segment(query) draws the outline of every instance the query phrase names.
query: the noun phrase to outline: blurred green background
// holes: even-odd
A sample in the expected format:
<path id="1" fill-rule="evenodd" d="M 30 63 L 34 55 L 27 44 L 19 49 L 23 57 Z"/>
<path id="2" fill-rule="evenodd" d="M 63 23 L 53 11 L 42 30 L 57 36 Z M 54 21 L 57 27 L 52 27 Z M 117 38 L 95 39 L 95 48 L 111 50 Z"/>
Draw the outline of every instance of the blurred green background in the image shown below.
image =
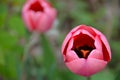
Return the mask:
<path id="1" fill-rule="evenodd" d="M 61 53 L 61 46 L 64 39 L 67 33 L 74 27 L 81 24 L 84 24 L 92 26 L 96 28 L 105 34 L 110 44 L 112 52 L 112 60 L 104 70 L 92 76 L 91 80 L 120 80 L 120 0 L 49 0 L 49 1 L 57 10 L 57 18 L 54 24 L 52 29 L 43 35 L 39 35 L 39 33 L 32 33 L 28 32 L 22 20 L 21 13 L 22 6 L 23 6 L 26 0 L 0 0 L 0 80 L 86 80 L 86 78 L 74 74 L 67 69 L 63 62 L 62 56 Z"/>

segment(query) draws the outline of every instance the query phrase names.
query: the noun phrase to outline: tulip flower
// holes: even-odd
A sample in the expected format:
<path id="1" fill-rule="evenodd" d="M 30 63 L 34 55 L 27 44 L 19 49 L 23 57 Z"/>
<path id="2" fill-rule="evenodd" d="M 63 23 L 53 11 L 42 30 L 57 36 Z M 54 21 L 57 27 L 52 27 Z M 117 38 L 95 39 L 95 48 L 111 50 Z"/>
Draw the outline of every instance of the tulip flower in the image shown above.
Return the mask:
<path id="1" fill-rule="evenodd" d="M 111 54 L 110 47 L 106 38 L 101 32 L 90 26 L 82 25 L 80 25 L 76 27 L 69 32 L 64 41 L 62 47 L 62 53 L 64 60 L 64 61 L 66 65 L 69 69 L 71 71 L 76 74 L 88 77 L 104 69 L 106 65 L 111 59 Z"/>
<path id="2" fill-rule="evenodd" d="M 25 24 L 29 31 L 33 31 L 44 32 L 48 31 L 52 26 L 53 23 L 56 17 L 56 10 L 45 0 L 27 0 L 24 6 L 23 5 L 22 14 L 23 20 Z"/>

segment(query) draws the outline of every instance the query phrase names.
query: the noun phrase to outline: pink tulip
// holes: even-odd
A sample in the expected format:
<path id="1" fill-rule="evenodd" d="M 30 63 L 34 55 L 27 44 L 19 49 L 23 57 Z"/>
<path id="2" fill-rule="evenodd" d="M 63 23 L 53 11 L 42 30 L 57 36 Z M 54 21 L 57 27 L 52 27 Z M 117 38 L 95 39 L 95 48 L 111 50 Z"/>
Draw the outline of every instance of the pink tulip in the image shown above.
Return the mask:
<path id="1" fill-rule="evenodd" d="M 89 26 L 84 25 L 80 25 L 76 27 L 69 32 L 64 41 L 62 47 L 62 53 L 64 60 L 65 63 L 68 68 L 74 73 L 80 75 L 85 76 L 87 77 L 92 75 L 100 71 L 105 68 L 106 64 L 111 60 L 111 53 L 110 48 L 105 36 L 100 32 L 94 28 L 93 28 Z"/>
<path id="2" fill-rule="evenodd" d="M 29 30 L 29 31 L 33 31 L 44 32 L 48 31 L 51 27 L 56 17 L 56 10 L 45 0 L 27 0 L 27 1 L 23 7 L 22 12 L 22 14 L 23 20 L 26 26 Z"/>

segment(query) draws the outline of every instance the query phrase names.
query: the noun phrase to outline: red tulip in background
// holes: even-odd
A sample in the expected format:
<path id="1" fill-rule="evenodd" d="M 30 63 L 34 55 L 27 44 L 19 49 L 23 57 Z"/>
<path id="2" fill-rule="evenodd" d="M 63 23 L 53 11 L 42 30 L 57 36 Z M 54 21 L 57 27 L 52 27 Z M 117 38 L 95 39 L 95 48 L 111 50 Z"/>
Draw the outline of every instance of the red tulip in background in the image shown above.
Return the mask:
<path id="1" fill-rule="evenodd" d="M 30 31 L 47 32 L 45 31 L 47 31 L 51 28 L 52 24 L 54 21 L 56 17 L 56 10 L 47 2 L 45 1 L 47 0 L 27 0 L 27 1 L 23 7 L 22 14 L 23 19 L 26 26 Z"/>
<path id="2" fill-rule="evenodd" d="M 110 60 L 111 58 L 111 53 L 109 45 L 105 37 L 102 33 L 95 29 L 89 26 L 84 25 L 80 25 L 76 27 L 69 32 L 64 41 L 62 47 L 62 52 L 64 59 L 64 61 L 66 65 L 73 73 L 84 76 L 90 76 L 102 70 Z"/>

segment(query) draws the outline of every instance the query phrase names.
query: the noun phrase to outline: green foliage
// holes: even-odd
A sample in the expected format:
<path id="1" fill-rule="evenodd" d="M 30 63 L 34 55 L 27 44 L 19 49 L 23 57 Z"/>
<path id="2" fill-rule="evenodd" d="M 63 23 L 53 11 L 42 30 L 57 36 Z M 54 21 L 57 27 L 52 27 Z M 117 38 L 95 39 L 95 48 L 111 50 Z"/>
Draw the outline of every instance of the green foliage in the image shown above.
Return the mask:
<path id="1" fill-rule="evenodd" d="M 54 53 L 50 45 L 49 41 L 48 41 L 46 36 L 43 34 L 41 34 L 41 43 L 43 50 L 43 59 L 45 60 L 42 60 L 47 62 L 43 62 L 43 66 L 45 67 L 47 75 L 48 75 L 48 79 L 52 80 L 51 77 L 53 76 L 54 72 L 54 67 L 56 62 L 55 59 Z M 53 72 L 53 74 L 50 73 Z"/>
<path id="2" fill-rule="evenodd" d="M 59 34 L 56 39 L 56 36 L 51 36 L 53 37 L 52 39 L 56 41 L 52 43 L 51 44 L 52 40 L 47 36 L 49 35 L 41 34 L 39 39 L 40 43 L 39 45 L 41 50 L 37 53 L 39 54 L 34 54 L 34 56 L 28 53 L 27 58 L 27 59 L 24 63 L 23 59 L 25 54 L 26 46 L 30 38 L 31 33 L 27 31 L 22 19 L 21 14 L 21 10 L 23 6 L 23 5 L 26 0 L 1 0 L 0 3 L 0 79 L 3 78 L 3 80 L 22 80 L 24 73 L 24 69 L 27 73 L 26 74 L 28 78 L 28 80 L 86 80 L 86 78 L 78 75 L 76 75 L 71 72 L 67 69 L 66 68 L 62 61 L 64 60 L 55 56 L 59 54 L 64 37 L 71 28 L 80 24 L 84 24 L 93 26 L 102 31 L 106 34 L 111 27 L 107 26 L 110 24 L 108 22 L 109 18 L 107 18 L 107 14 L 105 6 L 106 6 L 104 1 L 96 1 L 93 6 L 91 6 L 89 1 L 91 1 L 93 0 L 88 0 L 88 1 L 84 0 L 49 0 L 52 4 L 57 10 L 58 13 L 57 18 L 59 23 L 57 26 L 57 31 L 61 33 Z M 119 33 L 120 28 L 119 26 L 120 24 L 118 18 L 120 17 L 115 14 L 113 14 L 111 20 L 113 24 L 112 23 L 112 28 L 110 32 L 111 34 L 106 36 L 110 36 L 110 39 L 109 39 L 111 47 L 112 53 L 112 61 L 109 63 L 108 68 L 103 71 L 92 76 L 91 80 L 120 80 L 120 73 L 119 69 L 120 63 L 119 64 L 120 58 L 119 59 L 120 53 L 120 46 L 119 48 L 120 42 L 120 31 Z M 113 7 L 109 9 L 114 9 L 118 10 L 113 5 L 109 5 Z M 93 11 L 92 12 L 91 8 L 95 7 L 97 9 Z M 117 0 L 113 0 L 111 1 L 115 1 Z M 23 66 L 25 66 L 25 70 L 24 68 Z M 111 11 L 114 12 L 115 10 Z"/>
<path id="3" fill-rule="evenodd" d="M 21 37 L 25 35 L 26 31 L 25 33 L 25 27 L 23 23 L 22 19 L 20 15 L 15 15 L 10 17 L 12 17 L 10 20 L 8 26 L 9 24 L 9 28 L 13 30 L 17 36 Z"/>
<path id="4" fill-rule="evenodd" d="M 1 4 L 0 7 L 0 30 L 4 24 L 5 26 L 4 22 L 5 24 L 5 20 L 7 15 L 7 7 L 5 5 Z"/>

